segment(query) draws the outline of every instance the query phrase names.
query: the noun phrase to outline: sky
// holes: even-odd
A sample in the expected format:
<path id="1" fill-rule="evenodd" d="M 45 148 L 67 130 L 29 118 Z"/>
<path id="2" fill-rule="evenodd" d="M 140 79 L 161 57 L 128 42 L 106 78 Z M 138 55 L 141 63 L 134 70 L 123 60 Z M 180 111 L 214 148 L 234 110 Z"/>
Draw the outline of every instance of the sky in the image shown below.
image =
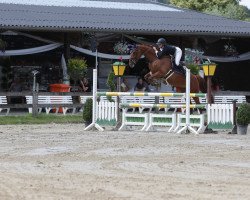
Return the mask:
<path id="1" fill-rule="evenodd" d="M 243 5 L 248 7 L 249 10 L 250 8 L 250 0 L 241 0 L 240 3 L 240 5 Z"/>

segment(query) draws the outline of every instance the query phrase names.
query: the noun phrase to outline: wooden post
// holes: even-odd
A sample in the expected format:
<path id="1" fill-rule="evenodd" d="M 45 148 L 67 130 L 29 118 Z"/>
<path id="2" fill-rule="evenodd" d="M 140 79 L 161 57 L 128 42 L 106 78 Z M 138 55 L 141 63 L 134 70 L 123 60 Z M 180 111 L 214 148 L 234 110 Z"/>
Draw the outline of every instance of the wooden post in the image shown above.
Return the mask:
<path id="1" fill-rule="evenodd" d="M 32 111 L 32 115 L 33 117 L 37 117 L 38 113 L 38 94 L 37 90 L 34 90 L 32 94 L 33 96 L 33 100 Z"/>
<path id="2" fill-rule="evenodd" d="M 236 117 L 236 108 L 237 110 L 236 104 L 237 100 L 234 99 L 232 102 L 233 104 L 233 128 L 231 132 L 231 134 L 237 134 L 237 130 Z"/>
<path id="3" fill-rule="evenodd" d="M 122 123 L 121 121 L 121 117 L 120 104 L 120 100 L 121 102 L 120 96 L 117 96 L 117 105 L 116 103 L 117 107 L 117 119 L 116 128 L 115 126 L 114 130 L 118 130 L 120 127 Z M 117 80 L 117 91 L 120 92 L 121 92 L 121 77 L 122 76 L 118 75 Z M 119 73 L 119 68 L 118 71 Z"/>
<path id="4" fill-rule="evenodd" d="M 119 127 L 119 122 L 120 124 L 121 122 L 121 120 L 120 113 L 121 115 L 120 111 L 120 107 L 119 109 L 120 105 L 120 98 L 121 97 L 117 96 L 117 121 L 118 123 L 117 123 Z M 121 77 L 119 74 L 117 81 L 117 91 L 120 92 L 121 92 Z"/>
<path id="5" fill-rule="evenodd" d="M 39 90 L 38 85 L 36 81 L 36 76 L 39 72 L 36 70 L 34 70 L 33 73 L 33 87 L 32 94 L 33 98 L 32 105 L 32 116 L 35 117 L 38 115 L 38 92 Z"/>
<path id="6" fill-rule="evenodd" d="M 207 76 L 207 103 L 210 104 L 212 103 L 211 94 L 211 76 Z"/>

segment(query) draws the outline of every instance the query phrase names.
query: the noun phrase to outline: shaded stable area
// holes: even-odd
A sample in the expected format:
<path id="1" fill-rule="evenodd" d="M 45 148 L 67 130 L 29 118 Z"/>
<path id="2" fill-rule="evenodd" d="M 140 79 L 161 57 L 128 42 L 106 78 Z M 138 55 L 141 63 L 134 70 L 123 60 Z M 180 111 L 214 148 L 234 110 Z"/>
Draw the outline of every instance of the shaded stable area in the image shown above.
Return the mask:
<path id="1" fill-rule="evenodd" d="M 37 76 L 38 83 L 40 84 L 40 90 L 48 92 L 50 84 L 58 83 L 62 79 L 61 56 L 65 51 L 65 47 L 63 47 L 47 52 L 32 55 L 14 56 L 10 57 L 10 63 L 13 67 L 11 69 L 13 73 L 11 79 L 15 76 L 19 76 L 21 80 L 29 80 L 26 84 L 27 89 L 31 88 L 32 80 L 31 71 L 37 66 L 40 72 Z M 184 51 L 185 48 L 204 50 L 204 55 L 215 56 L 220 56 L 224 57 L 229 56 L 225 50 L 225 46 L 229 42 L 236 48 L 238 55 L 249 51 L 250 42 L 248 38 L 238 38 L 230 39 L 217 36 L 172 36 L 158 35 L 156 36 L 144 34 L 137 35 L 135 36 L 144 40 L 140 40 L 153 45 L 159 37 L 164 37 L 169 44 L 181 47 Z M 230 62 L 217 62 L 218 65 L 213 80 L 213 82 L 218 84 L 221 90 L 242 91 L 250 91 L 248 75 L 250 61 Z M 79 45 L 87 49 L 91 49 L 91 42 L 88 33 L 84 34 L 77 32 L 71 32 L 67 34 L 59 32 L 27 32 L 28 34 L 64 43 L 66 36 L 67 40 L 67 44 Z M 98 51 L 102 53 L 111 54 L 115 54 L 113 47 L 114 47 L 115 43 L 122 40 L 134 44 L 136 42 L 122 36 L 122 34 L 104 33 L 99 33 L 96 39 L 98 43 Z M 46 44 L 40 41 L 20 35 L 3 35 L 2 38 L 8 43 L 8 49 L 15 49 L 30 48 Z M 148 71 L 148 61 L 143 57 L 136 65 L 133 69 L 127 67 L 125 71 L 125 76 L 139 76 L 143 77 Z M 72 49 L 67 51 L 67 57 L 83 57 L 87 60 L 88 68 L 88 76 L 91 80 L 92 70 L 95 65 L 95 57 L 75 51 Z M 110 69 L 111 71 L 111 64 L 117 60 L 98 59 L 100 70 L 109 61 Z M 99 72 L 102 77 L 104 72 Z M 108 73 L 107 71 L 105 77 L 107 77 Z M 128 64 L 127 60 L 123 61 Z M 4 82 L 2 78 L 0 82 Z"/>
<path id="2" fill-rule="evenodd" d="M 216 69 L 214 80 L 218 82 L 218 83 L 221 87 L 222 90 L 241 91 L 250 91 L 250 81 L 249 77 L 250 71 L 249 65 L 250 67 L 250 61 L 248 58 L 248 60 L 236 62 L 217 62 L 218 65 Z M 229 41 L 231 43 L 230 44 L 234 46 L 237 51 L 235 55 L 236 59 L 238 57 L 236 56 L 244 53 L 249 52 L 250 40 L 247 38 L 238 38 L 230 39 L 222 38 L 212 43 L 205 46 L 206 52 L 205 50 L 205 55 L 218 56 L 222 56 L 226 57 L 228 56 L 232 56 L 231 54 L 227 55 L 227 52 L 225 50 L 225 45 L 228 45 Z"/>
<path id="3" fill-rule="evenodd" d="M 249 77 L 250 73 L 250 61 L 241 61 L 243 62 L 225 63 L 218 63 L 219 66 L 217 67 L 216 71 L 215 76 L 223 88 L 221 88 L 225 90 L 238 91 L 250 91 L 250 81 Z"/>

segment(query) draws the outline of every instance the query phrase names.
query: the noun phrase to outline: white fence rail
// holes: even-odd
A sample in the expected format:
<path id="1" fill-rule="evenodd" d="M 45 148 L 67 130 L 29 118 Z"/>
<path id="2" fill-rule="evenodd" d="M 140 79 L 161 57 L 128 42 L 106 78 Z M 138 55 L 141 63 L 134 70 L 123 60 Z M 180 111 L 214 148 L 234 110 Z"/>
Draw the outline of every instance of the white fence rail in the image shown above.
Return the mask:
<path id="1" fill-rule="evenodd" d="M 226 124 L 228 123 L 233 124 L 233 104 L 213 104 L 209 105 L 208 103 L 207 108 L 207 124 Z M 101 101 L 97 103 L 96 118 L 99 121 L 117 121 L 117 109 L 116 102 L 102 101 Z M 123 108 L 123 112 L 125 111 Z"/>
<path id="2" fill-rule="evenodd" d="M 211 123 L 224 123 L 222 124 L 228 123 L 232 123 L 233 125 L 233 104 L 213 104 L 209 105 L 208 103 L 207 112 L 207 116 L 208 124 Z"/>
<path id="3" fill-rule="evenodd" d="M 96 119 L 99 120 L 105 120 L 109 121 L 113 120 L 117 120 L 117 109 L 116 102 L 102 101 L 101 101 L 97 103 L 96 110 Z"/>

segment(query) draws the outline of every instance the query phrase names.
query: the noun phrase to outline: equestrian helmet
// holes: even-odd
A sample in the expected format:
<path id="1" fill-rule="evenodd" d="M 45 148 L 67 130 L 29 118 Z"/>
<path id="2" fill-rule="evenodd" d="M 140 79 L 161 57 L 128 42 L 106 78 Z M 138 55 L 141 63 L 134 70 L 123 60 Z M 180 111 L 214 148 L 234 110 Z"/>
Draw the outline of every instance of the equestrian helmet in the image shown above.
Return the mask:
<path id="1" fill-rule="evenodd" d="M 166 45 L 167 42 L 166 41 L 164 38 L 159 38 L 156 44 L 159 45 L 159 44 Z"/>

